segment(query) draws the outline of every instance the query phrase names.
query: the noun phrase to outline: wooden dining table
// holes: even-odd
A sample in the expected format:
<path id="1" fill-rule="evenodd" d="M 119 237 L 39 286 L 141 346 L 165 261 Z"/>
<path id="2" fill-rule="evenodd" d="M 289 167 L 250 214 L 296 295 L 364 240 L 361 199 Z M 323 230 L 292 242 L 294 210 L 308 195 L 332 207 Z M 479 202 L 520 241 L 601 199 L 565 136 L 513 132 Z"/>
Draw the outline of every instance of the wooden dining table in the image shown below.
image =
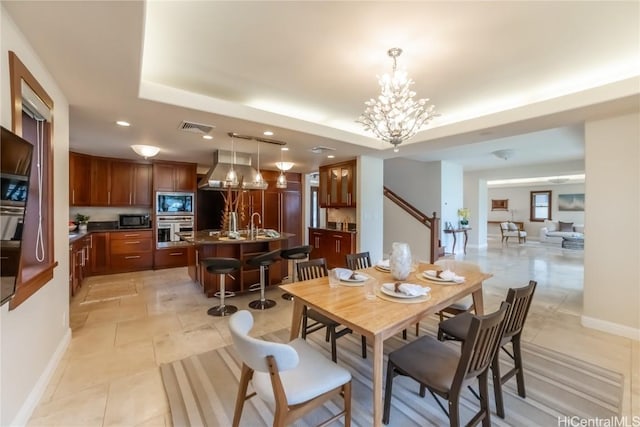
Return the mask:
<path id="1" fill-rule="evenodd" d="M 290 339 L 299 337 L 304 306 L 311 308 L 349 328 L 355 333 L 365 336 L 369 345 L 372 345 L 373 365 L 373 426 L 381 426 L 383 407 L 382 396 L 383 380 L 383 344 L 386 339 L 468 295 L 472 295 L 476 314 L 483 314 L 483 300 L 482 287 L 483 281 L 493 276 L 482 271 L 477 267 L 464 262 L 459 265 L 451 264 L 455 273 L 465 278 L 464 282 L 459 284 L 447 284 L 428 281 L 421 276 L 423 271 L 441 269 L 443 267 L 421 263 L 404 282 L 429 286 L 431 290 L 429 299 L 419 303 L 409 303 L 405 300 L 385 296 L 379 290 L 382 284 L 395 282 L 391 274 L 373 267 L 359 271 L 374 281 L 378 297 L 372 300 L 365 298 L 365 287 L 346 286 L 330 287 L 327 277 L 281 285 L 282 290 L 293 295 L 293 310 Z"/>

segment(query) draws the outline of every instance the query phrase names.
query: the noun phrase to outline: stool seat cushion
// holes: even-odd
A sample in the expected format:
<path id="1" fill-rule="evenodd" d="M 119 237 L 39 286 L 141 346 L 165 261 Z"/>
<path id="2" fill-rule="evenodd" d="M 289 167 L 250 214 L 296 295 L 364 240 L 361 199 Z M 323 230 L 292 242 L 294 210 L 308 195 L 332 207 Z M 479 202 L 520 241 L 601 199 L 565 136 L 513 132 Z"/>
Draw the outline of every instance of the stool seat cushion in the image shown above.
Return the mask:
<path id="1" fill-rule="evenodd" d="M 297 351 L 299 362 L 295 368 L 280 372 L 280 376 L 284 389 L 288 406 L 302 403 L 342 385 L 351 379 L 351 375 L 348 370 L 334 363 L 309 345 L 305 340 L 298 338 L 287 344 Z M 273 405 L 275 404 L 270 375 L 268 372 L 262 372 L 255 370 L 252 383 L 256 392 L 261 399 Z"/>
<path id="2" fill-rule="evenodd" d="M 280 254 L 281 250 L 279 249 L 277 250 L 271 251 L 254 257 L 246 261 L 247 264 L 253 266 L 267 266 L 271 264 L 280 258 Z"/>
<path id="3" fill-rule="evenodd" d="M 206 265 L 207 272 L 214 274 L 224 274 L 232 272 L 239 269 L 241 265 L 241 261 L 235 258 L 230 258 L 216 257 L 214 258 L 207 258 L 201 261 Z"/>
<path id="4" fill-rule="evenodd" d="M 304 245 L 282 250 L 280 256 L 281 258 L 286 259 L 294 259 L 292 260 L 305 259 L 309 255 L 312 249 L 311 245 Z"/>

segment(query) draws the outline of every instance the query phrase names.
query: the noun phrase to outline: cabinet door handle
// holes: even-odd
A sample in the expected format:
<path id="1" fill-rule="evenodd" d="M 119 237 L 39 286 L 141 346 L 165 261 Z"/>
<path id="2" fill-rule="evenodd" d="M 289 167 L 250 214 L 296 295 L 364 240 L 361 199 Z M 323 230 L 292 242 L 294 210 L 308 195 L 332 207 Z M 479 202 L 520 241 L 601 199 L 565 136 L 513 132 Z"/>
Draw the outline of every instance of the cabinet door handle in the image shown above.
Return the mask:
<path id="1" fill-rule="evenodd" d="M 173 256 L 180 256 L 184 254 L 181 252 L 173 252 L 168 255 Z"/>
<path id="2" fill-rule="evenodd" d="M 137 237 L 140 235 L 136 233 L 137 234 L 125 234 L 124 237 Z"/>
<path id="3" fill-rule="evenodd" d="M 139 244 L 142 242 L 138 241 L 126 241 L 125 244 Z"/>
<path id="4" fill-rule="evenodd" d="M 141 257 L 138 255 L 134 255 L 136 256 L 125 256 L 125 259 L 137 259 Z"/>
<path id="5" fill-rule="evenodd" d="M 90 239 L 90 243 L 89 247 L 92 248 L 93 248 L 93 241 L 92 239 L 93 235 L 91 235 L 89 237 Z"/>
<path id="6" fill-rule="evenodd" d="M 331 203 L 331 194 L 327 194 L 327 205 L 330 205 Z"/>
<path id="7" fill-rule="evenodd" d="M 132 194 L 130 191 L 129 196 L 129 205 L 132 205 Z"/>
<path id="8" fill-rule="evenodd" d="M 72 192 L 72 204 L 75 204 L 75 189 L 73 189 Z"/>
<path id="9" fill-rule="evenodd" d="M 348 200 L 348 204 L 350 207 L 351 203 L 351 193 L 349 193 L 347 194 Z"/>
<path id="10" fill-rule="evenodd" d="M 111 197 L 111 193 L 112 192 L 108 191 L 108 205 L 112 204 L 111 203 L 110 201 Z"/>

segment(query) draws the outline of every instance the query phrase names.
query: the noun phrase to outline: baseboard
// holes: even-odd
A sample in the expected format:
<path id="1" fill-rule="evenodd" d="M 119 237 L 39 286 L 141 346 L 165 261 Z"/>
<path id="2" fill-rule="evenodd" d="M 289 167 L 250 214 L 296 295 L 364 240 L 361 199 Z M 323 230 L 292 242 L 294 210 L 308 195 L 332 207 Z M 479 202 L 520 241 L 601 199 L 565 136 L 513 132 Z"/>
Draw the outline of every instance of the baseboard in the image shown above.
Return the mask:
<path id="1" fill-rule="evenodd" d="M 71 329 L 68 327 L 66 332 L 41 375 L 18 412 L 15 418 L 10 424 L 12 426 L 22 426 L 26 425 L 43 395 L 47 386 L 63 356 L 71 340 Z"/>
<path id="2" fill-rule="evenodd" d="M 628 338 L 633 340 L 640 341 L 640 329 L 634 328 L 627 326 L 582 315 L 581 318 L 581 324 L 585 327 Z"/>

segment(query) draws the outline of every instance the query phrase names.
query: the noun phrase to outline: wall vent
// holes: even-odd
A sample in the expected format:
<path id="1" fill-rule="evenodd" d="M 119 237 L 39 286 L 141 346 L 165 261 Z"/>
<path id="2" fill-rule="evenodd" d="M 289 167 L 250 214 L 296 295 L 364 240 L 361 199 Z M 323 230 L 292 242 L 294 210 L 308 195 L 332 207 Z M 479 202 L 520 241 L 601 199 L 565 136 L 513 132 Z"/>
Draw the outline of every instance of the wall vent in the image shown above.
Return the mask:
<path id="1" fill-rule="evenodd" d="M 329 151 L 335 151 L 335 149 L 330 147 L 322 146 L 315 146 L 311 148 L 310 151 L 316 154 L 320 154 Z"/>
<path id="2" fill-rule="evenodd" d="M 202 135 L 209 134 L 216 126 L 186 121 L 182 121 L 177 129 L 187 132 L 194 133 Z"/>

